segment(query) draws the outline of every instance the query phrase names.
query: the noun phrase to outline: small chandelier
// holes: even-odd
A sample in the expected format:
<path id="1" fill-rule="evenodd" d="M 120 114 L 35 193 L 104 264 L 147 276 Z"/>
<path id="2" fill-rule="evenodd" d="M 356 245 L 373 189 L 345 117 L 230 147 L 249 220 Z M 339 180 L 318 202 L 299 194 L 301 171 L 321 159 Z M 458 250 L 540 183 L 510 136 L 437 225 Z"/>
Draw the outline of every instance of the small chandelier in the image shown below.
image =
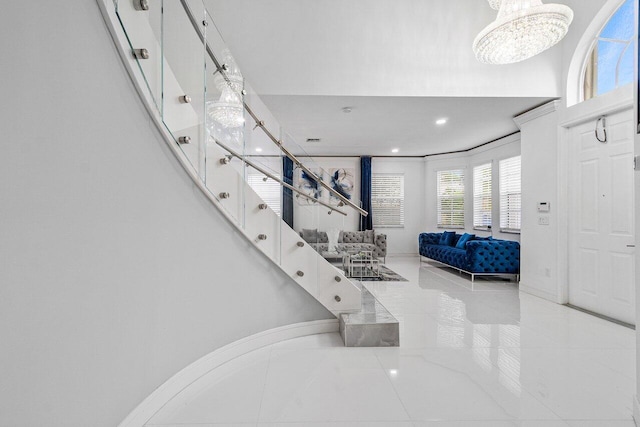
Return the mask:
<path id="1" fill-rule="evenodd" d="M 244 109 L 242 97 L 242 93 L 244 85 L 244 79 L 236 62 L 228 49 L 224 49 L 222 56 L 225 63 L 214 73 L 213 81 L 215 85 L 221 93 L 220 98 L 216 101 L 207 102 L 207 114 L 209 118 L 224 128 L 236 128 L 244 125 Z"/>
<path id="2" fill-rule="evenodd" d="M 218 101 L 208 102 L 207 105 L 207 114 L 209 118 L 218 123 L 224 128 L 234 128 L 242 126 L 244 123 L 244 117 L 243 104 L 239 94 L 230 87 L 228 86 L 223 88 L 222 93 Z"/>
<path id="3" fill-rule="evenodd" d="M 507 64 L 519 62 L 532 57 L 552 47 L 564 38 L 573 19 L 573 12 L 568 6 L 557 4 L 542 4 L 542 0 L 502 0 L 497 19 L 480 32 L 474 41 L 473 46 L 474 53 L 479 61 L 488 64 Z"/>

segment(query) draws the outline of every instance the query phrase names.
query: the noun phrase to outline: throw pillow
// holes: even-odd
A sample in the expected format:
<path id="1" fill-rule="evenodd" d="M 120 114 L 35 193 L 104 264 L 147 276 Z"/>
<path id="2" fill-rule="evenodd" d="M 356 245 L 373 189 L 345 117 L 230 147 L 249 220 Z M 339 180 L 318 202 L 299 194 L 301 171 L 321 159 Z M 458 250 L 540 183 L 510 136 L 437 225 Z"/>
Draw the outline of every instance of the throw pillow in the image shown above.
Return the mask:
<path id="1" fill-rule="evenodd" d="M 374 230 L 365 230 L 364 232 L 364 236 L 363 243 L 367 243 L 372 244 L 374 243 Z"/>
<path id="2" fill-rule="evenodd" d="M 318 230 L 316 229 L 303 229 L 302 231 L 302 235 L 303 239 L 309 243 L 317 243 L 318 241 Z"/>
<path id="3" fill-rule="evenodd" d="M 465 249 L 465 246 L 467 242 L 474 239 L 476 235 L 465 233 L 460 237 L 456 245 L 456 248 L 461 249 Z"/>
<path id="4" fill-rule="evenodd" d="M 454 238 L 455 236 L 455 232 L 451 232 L 445 231 L 440 238 L 439 243 L 441 245 L 447 246 L 451 246 Z"/>

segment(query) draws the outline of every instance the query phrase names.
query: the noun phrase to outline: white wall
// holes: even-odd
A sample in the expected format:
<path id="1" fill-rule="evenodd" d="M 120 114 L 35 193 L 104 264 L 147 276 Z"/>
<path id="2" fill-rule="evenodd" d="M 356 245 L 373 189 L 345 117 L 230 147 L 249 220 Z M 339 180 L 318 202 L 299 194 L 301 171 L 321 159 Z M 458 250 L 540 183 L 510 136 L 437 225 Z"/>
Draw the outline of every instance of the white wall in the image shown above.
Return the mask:
<path id="1" fill-rule="evenodd" d="M 424 192 L 424 160 L 420 158 L 372 158 L 372 173 L 404 174 L 405 191 L 404 198 L 405 224 L 403 228 L 376 228 L 376 233 L 387 234 L 388 255 L 414 255 L 418 253 L 418 236 L 423 230 L 425 205 Z"/>
<path id="2" fill-rule="evenodd" d="M 333 317 L 238 234 L 190 180 L 159 136 L 123 68 L 95 2 L 72 0 L 65 2 L 8 2 L 0 16 L 0 35 L 5 66 L 1 88 L 6 101 L 0 108 L 0 129 L 4 130 L 0 163 L 0 343 L 0 426 L 114 426 L 166 379 L 201 356 L 238 339 L 270 328 L 303 321 Z"/>
<path id="3" fill-rule="evenodd" d="M 566 265 L 559 266 L 558 261 L 559 250 L 558 245 L 559 219 L 566 210 L 565 200 L 560 206 L 558 195 L 558 171 L 559 167 L 558 152 L 558 115 L 556 110 L 559 102 L 554 102 L 515 119 L 521 128 L 522 172 L 522 225 L 521 276 L 520 289 L 560 303 L 559 277 L 567 277 L 560 268 L 566 270 Z M 536 205 L 540 202 L 550 202 L 550 210 L 549 214 L 538 214 Z M 550 225 L 539 225 L 538 217 L 547 217 Z"/>
<path id="4" fill-rule="evenodd" d="M 445 230 L 437 227 L 437 172 L 441 170 L 460 169 L 465 170 L 465 229 L 455 230 L 459 233 L 465 232 L 482 236 L 492 235 L 498 239 L 520 241 L 520 235 L 511 233 L 500 233 L 499 212 L 499 190 L 498 161 L 520 155 L 520 134 L 515 134 L 466 153 L 433 156 L 425 158 L 425 209 L 424 232 L 441 232 Z M 492 183 L 492 232 L 473 229 L 473 168 L 476 166 L 492 162 L 493 166 Z"/>

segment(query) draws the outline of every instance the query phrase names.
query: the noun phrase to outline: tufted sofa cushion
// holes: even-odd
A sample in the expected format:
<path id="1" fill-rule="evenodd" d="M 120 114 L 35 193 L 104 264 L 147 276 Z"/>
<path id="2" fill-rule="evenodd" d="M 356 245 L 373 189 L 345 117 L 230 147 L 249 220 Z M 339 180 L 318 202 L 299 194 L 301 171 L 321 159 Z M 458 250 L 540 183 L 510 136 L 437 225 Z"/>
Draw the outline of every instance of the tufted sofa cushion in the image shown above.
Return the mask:
<path id="1" fill-rule="evenodd" d="M 468 262 L 465 250 L 449 246 L 439 245 L 433 245 L 429 248 L 428 252 L 430 256 L 427 257 L 455 267 L 467 271 L 468 266 Z"/>
<path id="2" fill-rule="evenodd" d="M 324 252 L 328 251 L 328 243 L 309 243 L 310 246 L 318 252 Z"/>
<path id="3" fill-rule="evenodd" d="M 364 232 L 352 232 L 347 231 L 343 232 L 343 238 L 342 243 L 363 243 L 364 241 Z"/>
<path id="4" fill-rule="evenodd" d="M 470 266 L 470 271 L 476 273 L 492 273 L 497 272 L 513 274 L 519 273 L 520 261 L 520 244 L 517 242 L 494 239 L 486 241 L 471 241 L 467 243 L 467 249 Z"/>
<path id="5" fill-rule="evenodd" d="M 381 258 L 386 257 L 387 253 L 387 238 L 386 234 L 377 234 L 375 237 L 375 245 L 376 249 L 373 254 L 379 258 Z"/>

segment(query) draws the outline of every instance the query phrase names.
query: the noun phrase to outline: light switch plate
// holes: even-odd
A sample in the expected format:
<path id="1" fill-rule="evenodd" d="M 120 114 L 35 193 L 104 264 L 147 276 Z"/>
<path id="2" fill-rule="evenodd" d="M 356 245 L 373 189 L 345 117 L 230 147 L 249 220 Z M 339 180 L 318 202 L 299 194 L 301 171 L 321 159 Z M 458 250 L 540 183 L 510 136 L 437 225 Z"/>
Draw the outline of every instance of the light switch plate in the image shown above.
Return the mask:
<path id="1" fill-rule="evenodd" d="M 548 225 L 550 224 L 550 220 L 549 217 L 544 216 L 540 216 L 538 219 L 538 224 L 541 225 Z"/>

